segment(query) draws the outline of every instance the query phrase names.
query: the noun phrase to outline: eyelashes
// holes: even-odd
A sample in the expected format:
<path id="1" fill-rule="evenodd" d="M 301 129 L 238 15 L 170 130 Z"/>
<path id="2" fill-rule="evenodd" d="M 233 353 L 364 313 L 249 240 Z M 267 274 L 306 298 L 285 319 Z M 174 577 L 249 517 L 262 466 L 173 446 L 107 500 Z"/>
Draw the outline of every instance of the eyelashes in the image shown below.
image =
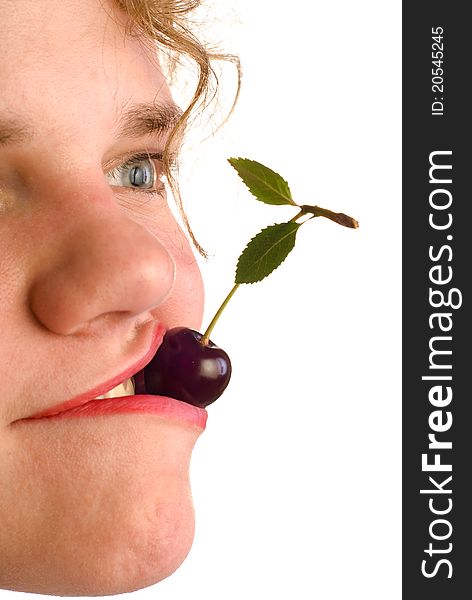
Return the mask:
<path id="1" fill-rule="evenodd" d="M 107 172 L 106 175 L 110 185 L 122 188 L 130 189 L 136 192 L 154 193 L 162 193 L 164 186 L 162 179 L 163 173 L 162 153 L 157 153 L 141 152 L 128 157 L 124 162 Z"/>
<path id="2" fill-rule="evenodd" d="M 104 166 L 105 176 L 117 199 L 123 207 L 133 215 L 139 215 L 144 218 L 156 218 L 156 212 L 168 206 L 167 201 L 167 187 L 166 174 L 163 167 L 163 152 L 155 152 L 145 151 L 132 154 L 126 154 L 116 158 L 114 162 L 115 167 L 106 169 L 110 163 Z M 179 166 L 178 153 L 170 153 L 169 158 L 169 166 L 172 176 L 176 176 Z"/>

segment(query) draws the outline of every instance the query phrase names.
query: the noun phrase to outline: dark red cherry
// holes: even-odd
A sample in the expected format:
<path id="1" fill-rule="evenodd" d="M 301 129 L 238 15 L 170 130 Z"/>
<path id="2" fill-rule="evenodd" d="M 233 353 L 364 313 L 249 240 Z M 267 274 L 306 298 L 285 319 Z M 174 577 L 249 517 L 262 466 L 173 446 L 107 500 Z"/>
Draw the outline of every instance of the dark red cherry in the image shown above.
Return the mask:
<path id="1" fill-rule="evenodd" d="M 203 334 L 185 327 L 176 327 L 167 332 L 161 345 L 152 360 L 144 369 L 144 382 L 146 393 L 156 395 L 168 396 L 203 408 L 215 401 L 223 392 L 227 386 L 231 375 L 231 363 L 227 353 L 209 340 L 208 345 L 201 344 Z"/>
<path id="2" fill-rule="evenodd" d="M 145 395 L 146 393 L 145 383 L 144 376 L 144 370 L 142 369 L 134 375 L 133 376 L 135 390 L 135 394 L 138 395 Z"/>

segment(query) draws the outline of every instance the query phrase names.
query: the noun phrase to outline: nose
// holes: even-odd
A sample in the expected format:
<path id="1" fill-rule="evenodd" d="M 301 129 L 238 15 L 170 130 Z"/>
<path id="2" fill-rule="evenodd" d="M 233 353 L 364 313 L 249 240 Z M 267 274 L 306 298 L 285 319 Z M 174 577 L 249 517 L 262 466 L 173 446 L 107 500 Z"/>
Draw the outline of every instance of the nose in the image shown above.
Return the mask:
<path id="1" fill-rule="evenodd" d="M 50 331 L 58 334 L 69 335 L 86 328 L 97 319 L 114 314 L 129 319 L 139 320 L 139 316 L 156 308 L 167 298 L 173 286 L 175 275 L 175 264 L 173 258 L 158 238 L 146 227 L 130 218 L 120 209 L 110 188 L 106 185 L 96 192 L 101 196 L 94 204 L 90 194 L 81 200 L 76 210 L 60 209 L 56 203 L 48 221 L 50 234 L 47 241 L 39 242 L 38 256 L 43 252 L 29 295 L 29 305 L 37 320 Z"/>

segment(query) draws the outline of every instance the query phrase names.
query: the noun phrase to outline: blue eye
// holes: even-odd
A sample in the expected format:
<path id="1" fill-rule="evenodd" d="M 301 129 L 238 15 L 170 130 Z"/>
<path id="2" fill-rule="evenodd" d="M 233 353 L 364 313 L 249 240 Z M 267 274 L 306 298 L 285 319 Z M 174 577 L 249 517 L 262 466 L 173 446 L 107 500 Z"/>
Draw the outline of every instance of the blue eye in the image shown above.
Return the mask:
<path id="1" fill-rule="evenodd" d="M 153 158 L 161 159 L 161 155 L 145 154 L 140 154 L 132 157 L 124 163 L 108 172 L 106 176 L 110 185 L 121 187 L 130 187 L 139 190 L 150 190 L 155 191 L 155 186 L 158 179 L 157 170 Z"/>

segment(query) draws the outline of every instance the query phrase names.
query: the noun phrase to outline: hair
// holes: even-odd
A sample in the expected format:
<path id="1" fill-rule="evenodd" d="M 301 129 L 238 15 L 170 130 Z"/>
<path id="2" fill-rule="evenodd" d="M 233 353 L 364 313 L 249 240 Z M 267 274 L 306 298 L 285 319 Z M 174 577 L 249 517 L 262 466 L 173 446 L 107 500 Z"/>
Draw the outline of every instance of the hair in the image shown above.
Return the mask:
<path id="1" fill-rule="evenodd" d="M 197 67 L 198 77 L 195 90 L 189 104 L 170 133 L 163 152 L 163 169 L 184 224 L 194 245 L 200 254 L 206 258 L 207 254 L 195 238 L 185 212 L 177 180 L 174 175 L 175 167 L 172 163 L 170 149 L 174 140 L 182 139 L 191 115 L 198 110 L 204 111 L 217 94 L 219 82 L 212 65 L 212 61 L 219 60 L 228 61 L 234 64 L 237 70 L 237 86 L 233 103 L 228 114 L 220 126 L 224 124 L 233 111 L 237 101 L 241 84 L 241 69 L 239 59 L 236 55 L 218 53 L 211 50 L 192 33 L 190 26 L 189 14 L 201 4 L 201 0 L 114 0 L 118 5 L 127 12 L 130 18 L 128 29 L 130 35 L 142 37 L 155 43 L 167 55 L 169 75 L 173 75 L 182 58 L 190 59 Z"/>

